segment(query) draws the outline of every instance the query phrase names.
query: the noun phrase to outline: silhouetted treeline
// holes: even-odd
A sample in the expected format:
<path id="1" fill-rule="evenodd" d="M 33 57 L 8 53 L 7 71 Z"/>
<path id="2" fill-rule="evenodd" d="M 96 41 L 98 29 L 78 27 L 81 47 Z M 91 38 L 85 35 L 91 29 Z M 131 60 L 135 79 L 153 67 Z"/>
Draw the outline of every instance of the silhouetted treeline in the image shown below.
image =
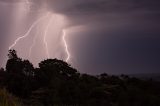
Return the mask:
<path id="1" fill-rule="evenodd" d="M 39 63 L 39 68 L 34 68 L 32 64 L 28 60 L 24 60 L 18 57 L 15 50 L 9 50 L 8 59 L 5 70 L 4 68 L 0 68 L 0 84 L 1 90 L 5 89 L 11 94 L 18 98 L 23 103 L 18 103 L 24 106 L 82 106 L 160 106 L 160 82 L 155 81 L 151 80 L 142 80 L 135 78 L 131 78 L 125 75 L 117 76 L 111 76 L 104 73 L 100 75 L 94 76 L 86 74 L 81 74 L 75 69 L 65 62 L 61 60 L 53 59 L 48 59 L 43 61 Z M 0 96 L 0 105 L 2 101 Z M 11 105 L 6 105 L 9 106 Z"/>

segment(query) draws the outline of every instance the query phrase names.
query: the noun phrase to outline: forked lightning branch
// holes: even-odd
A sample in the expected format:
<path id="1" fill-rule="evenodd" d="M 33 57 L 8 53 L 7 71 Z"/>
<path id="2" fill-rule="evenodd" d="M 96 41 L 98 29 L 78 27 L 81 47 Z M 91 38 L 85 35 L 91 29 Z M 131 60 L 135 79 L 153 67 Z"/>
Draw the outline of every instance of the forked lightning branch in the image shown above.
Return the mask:
<path id="1" fill-rule="evenodd" d="M 47 36 L 48 30 L 51 25 L 53 20 L 55 19 L 53 18 L 57 16 L 53 14 L 52 14 L 48 12 L 48 13 L 34 22 L 26 32 L 25 34 L 17 38 L 14 42 L 9 48 L 9 50 L 13 48 L 17 45 L 18 45 L 18 43 L 19 41 L 28 37 L 33 29 L 34 28 L 37 26 L 38 26 L 38 24 L 42 22 L 42 21 L 47 19 L 50 18 L 45 28 L 44 29 L 43 42 L 45 46 L 45 49 L 47 58 L 50 58 L 49 50 L 48 46 L 47 39 L 46 40 Z M 70 54 L 69 52 L 67 43 L 65 37 L 66 37 L 66 33 L 64 29 L 62 29 L 62 38 L 65 49 L 66 54 L 67 56 L 65 60 L 67 62 L 68 62 L 70 58 Z M 32 50 L 36 42 L 37 37 L 38 35 L 36 34 L 33 39 L 33 42 L 29 50 L 29 57 L 31 56 Z M 25 2 L 26 4 L 26 8 L 27 6 L 30 11 L 30 2 L 27 0 Z"/>

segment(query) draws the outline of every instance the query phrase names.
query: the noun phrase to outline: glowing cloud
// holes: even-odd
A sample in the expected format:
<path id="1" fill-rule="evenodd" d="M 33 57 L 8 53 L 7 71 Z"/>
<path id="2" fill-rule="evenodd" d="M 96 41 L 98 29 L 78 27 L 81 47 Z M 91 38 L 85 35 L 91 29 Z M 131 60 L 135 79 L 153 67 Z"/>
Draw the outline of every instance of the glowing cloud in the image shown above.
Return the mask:
<path id="1" fill-rule="evenodd" d="M 56 28 L 60 28 L 58 30 L 62 31 L 62 36 L 63 44 L 65 48 L 66 56 L 67 56 L 65 60 L 67 63 L 70 59 L 70 52 L 69 52 L 67 43 L 65 37 L 66 37 L 66 33 L 64 29 L 63 29 L 61 25 L 63 25 L 64 20 L 63 22 L 62 17 L 59 17 L 55 14 L 53 14 L 49 12 L 47 14 L 42 17 L 41 17 L 33 23 L 32 24 L 26 32 L 25 34 L 17 38 L 14 42 L 9 48 L 9 50 L 15 47 L 20 40 L 24 39 L 32 34 L 29 33 L 32 33 L 30 32 L 36 28 L 37 28 L 37 32 L 34 36 L 33 39 L 33 41 L 29 49 L 29 53 L 28 56 L 31 57 L 32 50 L 37 41 L 38 33 L 41 30 L 38 30 L 40 28 L 35 27 L 42 23 L 48 21 L 46 26 L 46 23 L 44 29 L 42 29 L 43 34 L 44 34 L 42 39 L 45 46 L 45 50 L 47 58 L 50 58 L 49 47 L 48 43 L 49 45 L 48 38 L 47 40 L 49 33 L 50 35 L 50 30 L 49 30 L 51 26 L 53 20 L 55 19 L 56 22 L 58 22 L 58 27 Z M 29 0 L 26 0 L 24 1 L 28 11 L 30 11 L 30 7 L 31 3 Z M 56 25 L 57 24 L 53 25 L 56 26 Z M 47 21 L 42 21 L 45 20 Z M 48 19 L 50 20 L 47 20 Z"/>

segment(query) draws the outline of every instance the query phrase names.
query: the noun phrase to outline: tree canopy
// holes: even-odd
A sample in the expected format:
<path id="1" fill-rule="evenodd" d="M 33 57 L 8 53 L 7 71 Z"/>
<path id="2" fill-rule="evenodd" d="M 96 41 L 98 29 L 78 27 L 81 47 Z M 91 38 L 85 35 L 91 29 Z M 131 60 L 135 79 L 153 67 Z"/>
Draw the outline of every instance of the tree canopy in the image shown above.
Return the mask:
<path id="1" fill-rule="evenodd" d="M 6 89 L 8 92 L 21 99 L 23 104 L 27 106 L 50 106 L 54 105 L 65 106 L 63 105 L 72 106 L 130 106 L 160 106 L 160 82 L 151 80 L 142 80 L 137 78 L 133 78 L 126 75 L 117 76 L 111 75 L 104 73 L 96 76 L 85 74 L 80 73 L 74 68 L 70 65 L 62 60 L 54 59 L 50 59 L 44 60 L 39 63 L 39 67 L 35 68 L 32 63 L 28 60 L 24 60 L 17 56 L 16 50 L 9 50 L 8 59 L 5 70 L 4 68 L 0 68 L 0 89 Z"/>

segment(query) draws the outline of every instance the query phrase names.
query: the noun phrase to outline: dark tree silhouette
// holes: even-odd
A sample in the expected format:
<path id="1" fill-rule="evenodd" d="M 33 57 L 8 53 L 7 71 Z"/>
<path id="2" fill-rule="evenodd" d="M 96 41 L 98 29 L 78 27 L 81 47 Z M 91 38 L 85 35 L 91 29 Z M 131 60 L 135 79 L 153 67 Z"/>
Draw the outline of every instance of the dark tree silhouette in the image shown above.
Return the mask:
<path id="1" fill-rule="evenodd" d="M 33 74 L 34 68 L 32 64 L 27 60 L 23 60 L 17 56 L 16 51 L 14 50 L 9 50 L 9 55 L 8 53 L 9 60 L 7 62 L 6 67 L 7 77 L 6 81 L 7 81 L 6 87 L 9 91 L 18 96 L 25 97 L 26 97 L 31 94 L 31 91 L 32 87 L 31 89 L 32 85 L 31 87 L 32 83 L 31 85 Z"/>
<path id="2" fill-rule="evenodd" d="M 7 75 L 3 67 L 2 69 L 1 67 L 0 72 L 0 87 L 3 88 L 5 86 L 6 82 L 6 75 Z"/>
<path id="3" fill-rule="evenodd" d="M 6 69 L 2 68 L 0 70 L 0 88 L 4 90 L 4 88 L 12 94 L 18 97 L 22 100 L 24 106 L 52 106 L 56 105 L 65 106 L 63 105 L 70 106 L 128 106 L 160 106 L 160 82 L 152 80 L 144 80 L 136 78 L 132 78 L 126 75 L 117 76 L 113 75 L 109 75 L 105 73 L 96 76 L 85 74 L 80 74 L 77 70 L 73 68 L 67 63 L 62 60 L 54 59 L 48 59 L 40 62 L 38 68 L 34 68 L 32 64 L 28 60 L 24 60 L 18 57 L 15 50 L 9 50 L 8 59 L 6 66 Z"/>

